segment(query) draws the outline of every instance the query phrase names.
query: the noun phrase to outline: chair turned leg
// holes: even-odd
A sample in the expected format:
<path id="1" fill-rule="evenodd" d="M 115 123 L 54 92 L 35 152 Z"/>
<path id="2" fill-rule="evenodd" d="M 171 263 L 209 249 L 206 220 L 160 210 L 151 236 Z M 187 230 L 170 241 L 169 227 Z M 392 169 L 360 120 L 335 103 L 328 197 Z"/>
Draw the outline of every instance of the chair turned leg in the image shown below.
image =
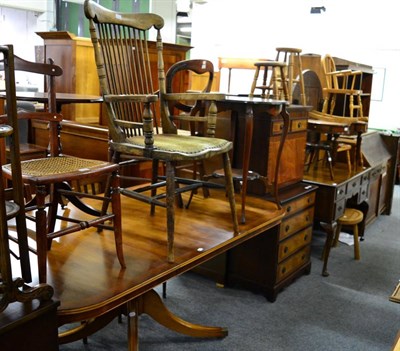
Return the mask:
<path id="1" fill-rule="evenodd" d="M 113 226 L 115 242 L 116 250 L 118 259 L 120 264 L 122 268 L 126 268 L 123 251 L 122 231 L 121 208 L 121 203 L 119 189 L 119 178 L 117 173 L 113 173 L 111 181 L 111 199 L 112 211 L 114 215 L 113 222 Z"/>
<path id="2" fill-rule="evenodd" d="M 358 224 L 355 224 L 353 228 L 354 246 L 354 254 L 355 260 L 360 260 L 360 252 L 359 243 L 358 228 Z"/>
<path id="3" fill-rule="evenodd" d="M 45 208 L 45 200 L 47 192 L 46 190 L 46 186 L 36 186 L 36 197 L 37 209 L 35 214 L 36 228 L 37 259 L 38 263 L 38 267 L 39 283 L 47 283 L 47 252 L 48 248 L 47 229 L 47 216 Z"/>
<path id="4" fill-rule="evenodd" d="M 330 174 L 331 180 L 335 179 L 334 178 L 333 167 L 332 162 L 332 158 L 331 154 L 329 150 L 326 150 L 326 155 L 328 163 Z"/>
<path id="5" fill-rule="evenodd" d="M 236 210 L 235 193 L 234 194 L 233 178 L 229 155 L 228 153 L 224 153 L 223 156 L 223 161 L 225 177 L 227 195 L 229 200 L 232 219 L 233 225 L 233 231 L 235 235 L 239 233 L 239 227 Z"/>
<path id="6" fill-rule="evenodd" d="M 175 201 L 175 176 L 174 167 L 171 162 L 166 162 L 166 201 L 167 223 L 167 259 L 169 263 L 174 263 L 174 224 L 175 212 L 174 214 L 175 208 L 174 209 Z"/>
<path id="7" fill-rule="evenodd" d="M 260 68 L 259 66 L 256 66 L 254 75 L 252 84 L 250 92 L 250 96 L 253 96 L 256 88 L 258 78 L 259 74 Z"/>
<path id="8" fill-rule="evenodd" d="M 351 173 L 352 169 L 351 160 L 350 150 L 347 150 L 346 152 L 346 156 L 348 168 L 349 173 Z"/>

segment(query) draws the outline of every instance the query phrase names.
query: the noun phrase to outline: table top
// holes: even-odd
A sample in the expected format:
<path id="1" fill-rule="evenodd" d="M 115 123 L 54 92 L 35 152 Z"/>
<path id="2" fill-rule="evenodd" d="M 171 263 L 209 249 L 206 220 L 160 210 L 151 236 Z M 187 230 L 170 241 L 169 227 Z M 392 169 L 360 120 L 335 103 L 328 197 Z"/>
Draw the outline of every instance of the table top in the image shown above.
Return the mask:
<path id="1" fill-rule="evenodd" d="M 320 120 L 309 119 L 308 122 L 308 128 L 310 131 L 314 131 L 319 133 L 338 134 L 347 134 L 350 132 L 350 128 L 349 124 L 345 123 L 335 122 Z"/>
<path id="2" fill-rule="evenodd" d="M 310 168 L 310 170 L 304 174 L 303 182 L 304 182 L 316 185 L 320 187 L 329 187 L 336 188 L 346 183 L 350 182 L 354 179 L 363 175 L 369 172 L 371 168 L 369 167 L 359 167 L 356 169 L 352 169 L 352 172 L 349 174 L 346 163 L 337 163 L 334 167 L 334 178 L 332 181 L 329 171 L 329 167 L 321 167 L 321 166 L 316 169 Z"/>
<path id="3" fill-rule="evenodd" d="M 157 207 L 154 215 L 150 216 L 150 207 L 139 201 L 122 196 L 122 222 L 124 253 L 127 268 L 121 268 L 116 257 L 113 233 L 105 229 L 102 233 L 97 233 L 96 228 L 90 228 L 80 232 L 69 234 L 53 240 L 52 247 L 48 254 L 48 282 L 54 289 L 54 299 L 60 301 L 58 316 L 60 323 L 68 323 L 94 317 L 118 307 L 150 290 L 171 278 L 185 272 L 214 257 L 278 225 L 284 215 L 284 211 L 271 202 L 247 195 L 246 216 L 246 223 L 239 226 L 239 234 L 234 236 L 228 201 L 223 190 L 212 189 L 210 197 L 204 198 L 202 192 L 194 196 L 189 208 L 176 208 L 175 217 L 175 263 L 168 263 L 166 257 L 167 250 L 166 213 L 164 208 Z M 33 253 L 31 259 L 33 270 L 33 285 L 37 284 L 36 257 Z M 76 215 L 81 213 L 69 204 L 63 215 Z M 13 259 L 13 273 L 18 277 L 19 262 Z M 190 194 L 185 192 L 184 202 Z"/>
<path id="4" fill-rule="evenodd" d="M 100 103 L 103 101 L 101 96 L 93 95 L 82 94 L 68 93 L 56 93 L 56 97 L 57 103 L 63 103 L 61 104 L 72 103 Z M 44 103 L 48 101 L 48 94 L 43 92 L 17 92 L 17 100 L 26 101 L 37 102 Z M 5 94 L 0 92 L 0 98 L 5 98 Z"/>
<path id="5" fill-rule="evenodd" d="M 256 96 L 250 97 L 249 95 L 245 94 L 227 94 L 222 102 L 235 102 L 247 104 L 273 105 L 276 106 L 289 105 L 289 104 L 286 100 L 270 99 L 260 98 L 262 97 Z"/>

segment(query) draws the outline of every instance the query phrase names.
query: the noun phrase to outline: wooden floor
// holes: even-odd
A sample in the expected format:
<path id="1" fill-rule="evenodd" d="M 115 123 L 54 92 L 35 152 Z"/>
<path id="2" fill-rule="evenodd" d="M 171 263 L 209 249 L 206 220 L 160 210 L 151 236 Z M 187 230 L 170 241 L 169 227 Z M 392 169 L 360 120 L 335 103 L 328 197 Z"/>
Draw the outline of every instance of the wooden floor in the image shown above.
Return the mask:
<path id="1" fill-rule="evenodd" d="M 155 216 L 150 216 L 148 205 L 122 196 L 122 208 L 124 251 L 127 268 L 121 269 L 116 256 L 112 232 L 106 231 L 99 233 L 93 228 L 53 240 L 52 248 L 48 255 L 48 282 L 55 290 L 54 299 L 60 301 L 58 315 L 60 324 L 75 322 L 95 317 L 121 305 L 142 294 L 172 277 L 180 274 L 262 232 L 278 224 L 284 213 L 273 203 L 260 198 L 248 197 L 246 209 L 246 224 L 240 226 L 240 234 L 234 237 L 233 233 L 228 201 L 220 190 L 212 190 L 211 197 L 204 199 L 201 193 L 195 196 L 189 209 L 176 209 L 175 238 L 175 263 L 171 264 L 166 261 L 166 224 L 165 209 L 157 207 Z M 32 285 L 37 284 L 36 256 L 32 254 L 31 261 L 34 279 Z M 18 262 L 13 262 L 13 272 L 18 275 Z M 76 211 L 67 208 L 64 212 L 72 214 Z M 237 202 L 238 214 L 240 207 L 240 199 L 238 195 Z"/>

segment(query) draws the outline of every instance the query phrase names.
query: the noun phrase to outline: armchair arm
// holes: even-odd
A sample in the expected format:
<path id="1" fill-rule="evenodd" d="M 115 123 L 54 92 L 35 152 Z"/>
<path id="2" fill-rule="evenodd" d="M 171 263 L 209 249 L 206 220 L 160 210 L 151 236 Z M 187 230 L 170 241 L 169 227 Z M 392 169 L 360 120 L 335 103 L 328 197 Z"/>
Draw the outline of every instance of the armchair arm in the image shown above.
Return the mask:
<path id="1" fill-rule="evenodd" d="M 116 95 L 114 94 L 108 94 L 103 96 L 104 102 L 110 103 L 117 102 L 132 102 L 134 103 L 141 102 L 145 103 L 150 102 L 154 102 L 158 101 L 158 95 L 151 94 L 147 95 L 143 95 L 137 94 L 139 95 L 121 94 Z"/>
<path id="2" fill-rule="evenodd" d="M 163 131 L 170 133 L 176 133 L 176 127 L 171 120 L 178 120 L 192 122 L 199 122 L 204 123 L 207 127 L 206 135 L 212 138 L 215 134 L 217 115 L 217 108 L 215 102 L 220 101 L 225 99 L 226 94 L 217 92 L 213 93 L 207 92 L 187 92 L 185 93 L 166 93 L 160 96 L 165 108 L 161 111 L 168 111 L 168 102 L 176 102 L 181 103 L 187 101 L 196 101 L 200 104 L 193 105 L 193 109 L 189 110 L 190 114 L 186 114 L 174 116 L 168 114 L 168 118 L 163 117 Z M 200 116 L 196 116 L 196 113 L 202 109 L 207 110 L 203 103 L 208 102 L 208 113 L 204 113 L 200 112 Z M 191 128 L 192 133 L 196 134 Z M 200 134 L 204 134 L 203 130 Z"/>
<path id="3" fill-rule="evenodd" d="M 210 92 L 210 93 L 204 92 L 206 93 L 200 92 L 189 92 L 185 93 L 166 93 L 162 95 L 162 98 L 167 101 L 192 101 L 196 100 L 211 101 L 220 101 L 225 99 L 226 94 L 217 92 L 215 93 Z"/>

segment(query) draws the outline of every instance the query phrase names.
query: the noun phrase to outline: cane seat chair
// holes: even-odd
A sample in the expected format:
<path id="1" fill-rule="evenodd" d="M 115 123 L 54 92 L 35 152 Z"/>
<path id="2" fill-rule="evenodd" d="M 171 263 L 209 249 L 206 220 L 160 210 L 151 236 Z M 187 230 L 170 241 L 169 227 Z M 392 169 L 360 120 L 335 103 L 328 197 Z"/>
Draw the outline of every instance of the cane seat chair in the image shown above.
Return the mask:
<path id="1" fill-rule="evenodd" d="M 229 153 L 232 148 L 232 142 L 214 137 L 216 125 L 216 100 L 223 99 L 225 95 L 217 93 L 166 93 L 161 30 L 165 22 L 159 15 L 147 13 L 124 13 L 111 11 L 90 0 L 85 0 L 84 5 L 85 14 L 89 21 L 89 25 L 103 98 L 106 105 L 110 138 L 110 145 L 115 163 L 118 162 L 121 154 L 129 154 L 135 157 L 142 157 L 165 164 L 165 177 L 140 186 L 120 189 L 122 194 L 141 201 L 166 208 L 167 216 L 167 262 L 174 262 L 174 235 L 175 231 L 174 210 L 175 196 L 180 193 L 204 186 L 216 186 L 210 182 L 175 177 L 175 166 L 177 162 L 192 162 L 208 159 L 217 155 L 222 156 L 225 171 L 226 189 L 230 205 L 234 233 L 238 233 L 238 226 Z M 190 101 L 197 100 L 209 100 L 206 137 L 177 134 L 178 129 L 170 115 L 169 108 L 170 101 L 181 101 L 186 99 Z M 156 52 L 150 52 L 147 38 L 151 29 L 156 31 Z M 151 112 L 158 113 L 161 120 L 162 133 L 154 133 L 153 120 L 158 117 Z M 157 55 L 157 68 L 151 65 L 149 55 Z M 150 190 L 160 189 L 157 194 Z M 184 186 L 177 186 L 178 182 Z"/>
<path id="2" fill-rule="evenodd" d="M 94 226 L 100 229 L 105 228 L 113 230 L 118 260 L 121 266 L 125 267 L 122 244 L 121 219 L 118 170 L 119 166 L 114 163 L 68 156 L 62 154 L 59 132 L 62 115 L 56 112 L 56 95 L 55 78 L 62 75 L 62 68 L 52 63 L 39 63 L 27 61 L 13 55 L 4 63 L 5 74 L 14 77 L 14 71 L 24 71 L 43 75 L 47 80 L 47 89 L 48 99 L 45 112 L 25 112 L 15 113 L 12 118 L 48 121 L 49 140 L 48 157 L 39 158 L 21 161 L 21 175 L 23 183 L 32 187 L 33 199 L 24 205 L 27 218 L 35 221 L 36 233 L 36 249 L 38 264 L 39 283 L 45 283 L 47 279 L 47 250 L 51 248 L 52 239 L 90 227 Z M 102 177 L 111 177 L 112 188 L 106 191 L 104 196 L 83 193 L 71 188 L 71 184 L 80 180 L 89 178 L 96 179 Z M 71 204 L 76 206 L 83 213 L 81 218 L 74 218 L 64 216 L 58 211 L 59 205 L 64 203 L 64 199 L 68 199 Z M 12 180 L 15 170 L 11 163 L 2 166 L 4 177 Z M 104 214 L 101 210 L 104 203 L 111 203 L 112 211 Z M 85 203 L 85 198 L 91 198 L 91 203 L 100 202 L 99 209 Z M 69 224 L 56 229 L 56 222 L 59 218 Z M 15 91 L 7 91 L 6 94 L 14 94 L 15 99 Z M 112 220 L 111 226 L 107 223 Z M 16 84 L 14 79 L 12 85 Z M 30 215 L 34 211 L 34 216 Z"/>

